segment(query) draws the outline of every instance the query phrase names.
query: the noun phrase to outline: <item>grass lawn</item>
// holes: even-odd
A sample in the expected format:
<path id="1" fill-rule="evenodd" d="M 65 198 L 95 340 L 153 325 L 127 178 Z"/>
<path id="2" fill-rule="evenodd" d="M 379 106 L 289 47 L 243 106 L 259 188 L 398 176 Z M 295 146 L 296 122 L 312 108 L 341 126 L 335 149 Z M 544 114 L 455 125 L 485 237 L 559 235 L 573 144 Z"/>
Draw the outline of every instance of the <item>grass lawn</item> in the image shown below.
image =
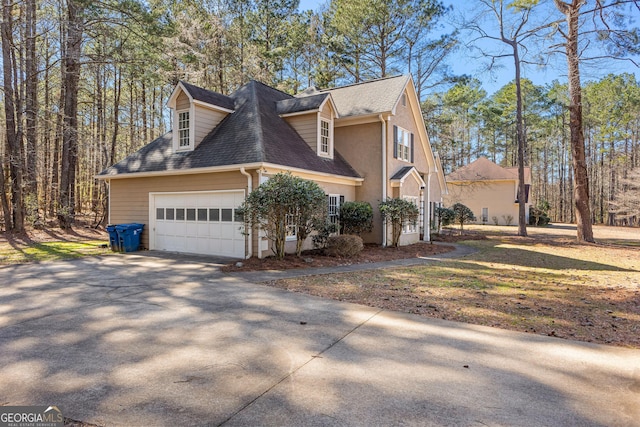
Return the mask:
<path id="1" fill-rule="evenodd" d="M 77 228 L 73 230 L 65 232 L 57 229 L 44 231 L 36 230 L 31 230 L 27 233 L 18 234 L 6 233 L 0 234 L 0 265 L 4 265 L 71 259 L 87 256 L 111 253 L 108 247 L 108 236 L 103 232 L 90 229 Z"/>
<path id="2" fill-rule="evenodd" d="M 561 226 L 529 229 L 530 238 L 517 237 L 515 227 L 476 226 L 472 230 L 487 234 L 488 239 L 463 242 L 478 249 L 476 253 L 461 259 L 445 260 L 430 265 L 308 277 L 270 282 L 271 286 L 393 310 L 440 318 L 584 341 L 640 348 L 640 230 L 595 227 L 596 239 L 605 243 L 585 245 L 575 245 L 575 228 Z"/>

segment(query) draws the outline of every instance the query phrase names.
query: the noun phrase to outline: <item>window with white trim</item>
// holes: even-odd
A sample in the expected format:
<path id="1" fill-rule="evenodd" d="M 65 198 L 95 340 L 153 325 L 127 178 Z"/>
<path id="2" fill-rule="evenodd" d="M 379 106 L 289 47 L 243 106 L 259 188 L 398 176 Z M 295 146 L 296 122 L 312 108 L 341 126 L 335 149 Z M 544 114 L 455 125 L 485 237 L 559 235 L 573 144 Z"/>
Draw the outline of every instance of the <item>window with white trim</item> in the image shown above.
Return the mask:
<path id="1" fill-rule="evenodd" d="M 417 219 L 413 221 L 406 221 L 404 225 L 403 226 L 403 233 L 405 234 L 412 233 L 416 233 L 417 231 Z M 412 196 L 405 196 L 402 198 L 412 203 L 417 207 L 418 207 L 418 197 Z"/>
<path id="2" fill-rule="evenodd" d="M 321 118 L 320 123 L 320 154 L 330 155 L 330 122 Z"/>
<path id="3" fill-rule="evenodd" d="M 328 216 L 330 224 L 338 224 L 339 220 L 339 212 L 341 195 L 337 195 L 329 194 L 328 197 Z"/>
<path id="4" fill-rule="evenodd" d="M 188 110 L 178 112 L 178 149 L 190 147 L 191 143 L 190 138 L 190 114 Z"/>
<path id="5" fill-rule="evenodd" d="M 395 139 L 396 145 L 396 158 L 409 162 L 413 161 L 412 160 L 412 133 L 398 126 L 395 127 L 396 131 Z"/>
<path id="6" fill-rule="evenodd" d="M 290 213 L 286 215 L 285 220 L 286 240 L 297 240 L 297 232 L 298 228 L 296 223 L 295 220 L 296 216 L 292 213 Z"/>

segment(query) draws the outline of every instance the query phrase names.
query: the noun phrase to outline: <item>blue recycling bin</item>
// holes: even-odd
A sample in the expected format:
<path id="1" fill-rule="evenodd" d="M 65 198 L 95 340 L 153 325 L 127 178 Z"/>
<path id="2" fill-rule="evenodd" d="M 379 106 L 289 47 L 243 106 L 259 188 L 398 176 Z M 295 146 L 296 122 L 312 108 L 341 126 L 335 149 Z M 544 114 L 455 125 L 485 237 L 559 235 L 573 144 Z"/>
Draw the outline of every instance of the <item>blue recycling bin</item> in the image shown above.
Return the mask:
<path id="1" fill-rule="evenodd" d="M 121 251 L 126 252 L 133 252 L 138 250 L 140 246 L 140 242 L 141 236 L 143 230 L 144 224 L 130 223 L 132 224 L 124 224 L 116 225 L 116 229 L 121 250 Z"/>
<path id="2" fill-rule="evenodd" d="M 111 250 L 115 252 L 119 252 L 122 250 L 116 228 L 116 225 L 108 225 L 107 224 L 106 229 L 109 234 L 109 243 Z"/>

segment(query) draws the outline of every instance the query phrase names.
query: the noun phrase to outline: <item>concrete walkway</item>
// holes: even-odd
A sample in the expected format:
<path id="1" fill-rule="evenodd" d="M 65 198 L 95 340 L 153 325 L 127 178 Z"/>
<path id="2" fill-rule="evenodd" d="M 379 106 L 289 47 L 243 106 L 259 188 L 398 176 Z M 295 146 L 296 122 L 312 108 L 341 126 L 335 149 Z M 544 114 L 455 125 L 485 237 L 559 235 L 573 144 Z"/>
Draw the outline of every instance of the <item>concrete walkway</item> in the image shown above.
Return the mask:
<path id="1" fill-rule="evenodd" d="M 237 277 L 225 276 L 205 258 L 141 253 L 0 268 L 0 402 L 4 405 L 59 405 L 66 417 L 105 426 L 242 426 L 246 425 L 323 426 L 418 425 L 454 426 L 637 426 L 640 419 L 640 351 L 595 345 L 396 313 L 299 294 L 253 284 Z"/>

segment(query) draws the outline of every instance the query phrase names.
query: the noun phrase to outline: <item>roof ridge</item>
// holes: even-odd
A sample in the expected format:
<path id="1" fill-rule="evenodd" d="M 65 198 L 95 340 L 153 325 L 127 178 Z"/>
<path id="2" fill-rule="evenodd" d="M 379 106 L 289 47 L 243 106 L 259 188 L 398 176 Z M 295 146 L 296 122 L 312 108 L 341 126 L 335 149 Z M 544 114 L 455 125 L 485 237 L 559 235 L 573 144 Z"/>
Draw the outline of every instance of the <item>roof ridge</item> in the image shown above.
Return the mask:
<path id="1" fill-rule="evenodd" d="M 294 96 L 281 90 L 274 87 L 270 86 L 265 83 L 258 80 L 252 79 L 249 80 L 258 83 L 268 89 L 279 92 L 291 98 L 295 98 Z"/>
<path id="2" fill-rule="evenodd" d="M 408 78 L 410 76 L 406 74 L 399 74 L 399 75 L 384 77 L 359 82 L 346 85 L 329 88 L 319 89 L 320 93 L 324 92 L 328 92 L 333 90 L 352 87 L 366 84 L 376 82 L 393 79 L 397 78 L 404 77 Z"/>
<path id="3" fill-rule="evenodd" d="M 250 82 L 250 89 L 251 93 L 250 97 L 253 111 L 256 117 L 257 126 L 256 133 L 256 141 L 259 147 L 260 157 L 262 160 L 266 159 L 267 154 L 265 149 L 264 136 L 264 130 L 262 124 L 261 110 L 260 106 L 261 102 L 257 92 L 256 83 L 260 84 L 266 87 L 268 87 L 267 85 L 256 80 L 251 79 Z"/>

